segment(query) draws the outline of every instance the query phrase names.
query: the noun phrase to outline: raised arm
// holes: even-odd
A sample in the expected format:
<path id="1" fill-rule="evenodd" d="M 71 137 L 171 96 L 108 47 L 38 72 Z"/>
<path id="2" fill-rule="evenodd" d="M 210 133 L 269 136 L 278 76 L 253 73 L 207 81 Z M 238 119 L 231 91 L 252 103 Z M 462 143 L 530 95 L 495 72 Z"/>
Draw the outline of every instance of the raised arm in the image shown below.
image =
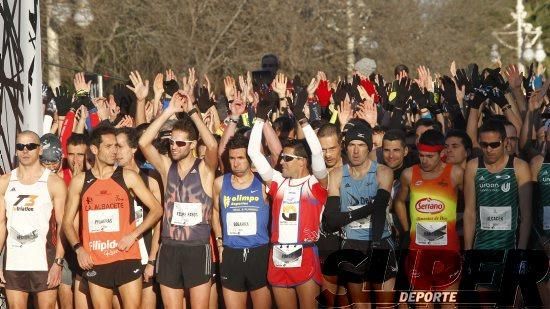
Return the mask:
<path id="1" fill-rule="evenodd" d="M 267 186 L 269 187 L 274 175 L 274 170 L 261 151 L 262 143 L 262 136 L 263 128 L 269 112 L 274 106 L 274 100 L 262 100 L 258 105 L 256 113 L 256 120 L 251 133 L 247 152 L 258 173 Z M 274 94 L 270 95 L 273 97 Z"/>
<path id="2" fill-rule="evenodd" d="M 138 71 L 134 71 L 130 73 L 129 77 L 134 87 L 127 85 L 126 87 L 135 93 L 137 100 L 136 113 L 135 118 L 136 126 L 141 124 L 146 123 L 145 109 L 146 101 L 147 96 L 149 92 L 149 81 L 147 80 L 143 81 Z"/>

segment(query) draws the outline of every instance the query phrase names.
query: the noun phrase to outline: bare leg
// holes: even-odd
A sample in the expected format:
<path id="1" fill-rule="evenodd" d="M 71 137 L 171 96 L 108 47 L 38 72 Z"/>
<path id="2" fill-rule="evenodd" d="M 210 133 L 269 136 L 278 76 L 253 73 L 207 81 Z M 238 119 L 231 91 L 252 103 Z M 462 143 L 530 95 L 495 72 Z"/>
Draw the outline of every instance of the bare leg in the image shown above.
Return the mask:
<path id="1" fill-rule="evenodd" d="M 316 298 L 320 292 L 320 286 L 312 279 L 305 283 L 300 285 L 296 287 L 296 293 L 297 291 L 300 307 L 300 309 L 317 309 L 318 305 Z"/>
<path id="2" fill-rule="evenodd" d="M 193 309 L 197 308 L 201 308 L 208 309 L 209 305 L 210 294 L 211 282 L 209 281 L 207 282 L 189 289 L 190 293 L 190 304 Z"/>
<path id="3" fill-rule="evenodd" d="M 41 309 L 56 309 L 57 291 L 56 289 L 54 290 L 48 290 L 36 293 L 34 296 L 38 304 L 38 308 Z"/>
<path id="4" fill-rule="evenodd" d="M 296 292 L 293 288 L 273 287 L 273 292 L 277 308 L 282 309 L 298 309 L 298 303 L 296 297 Z"/>
<path id="5" fill-rule="evenodd" d="M 112 301 L 114 293 L 111 289 L 105 288 L 95 284 L 88 282 L 88 284 L 90 295 L 94 309 L 112 309 Z"/>
<path id="6" fill-rule="evenodd" d="M 27 306 L 29 293 L 21 291 L 13 290 L 6 290 L 6 294 L 8 305 L 10 309 L 27 309 Z"/>
<path id="7" fill-rule="evenodd" d="M 139 278 L 118 287 L 118 289 L 122 302 L 123 308 L 128 309 L 139 309 L 141 305 L 142 293 L 142 277 Z"/>
<path id="8" fill-rule="evenodd" d="M 162 285 L 160 285 L 162 301 L 163 301 L 164 307 L 166 309 L 180 309 L 184 307 L 184 293 L 183 289 L 175 289 Z"/>

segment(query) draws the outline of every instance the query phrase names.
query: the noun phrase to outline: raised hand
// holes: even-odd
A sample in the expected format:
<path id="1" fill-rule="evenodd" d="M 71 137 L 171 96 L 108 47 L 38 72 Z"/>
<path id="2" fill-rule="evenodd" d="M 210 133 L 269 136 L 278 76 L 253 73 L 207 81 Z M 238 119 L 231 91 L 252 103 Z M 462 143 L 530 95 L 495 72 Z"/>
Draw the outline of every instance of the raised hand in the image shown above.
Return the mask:
<path id="1" fill-rule="evenodd" d="M 337 107 L 338 113 L 338 118 L 342 128 L 349 120 L 350 120 L 353 114 L 351 102 L 349 97 L 346 93 L 343 100 Z"/>
<path id="2" fill-rule="evenodd" d="M 92 102 L 96 109 L 97 109 L 97 113 L 98 117 L 101 121 L 109 119 L 110 115 L 108 104 L 106 99 L 102 97 L 98 97 L 100 98 L 94 98 Z"/>
<path id="3" fill-rule="evenodd" d="M 165 111 L 167 113 L 170 115 L 173 115 L 177 113 L 183 112 L 187 112 L 187 103 L 188 99 L 185 93 L 181 90 L 177 91 L 179 92 L 174 93 Z"/>
<path id="4" fill-rule="evenodd" d="M 257 104 L 256 111 L 256 117 L 265 121 L 266 120 L 268 119 L 268 115 L 271 110 L 276 106 L 278 99 L 278 95 L 273 92 L 270 92 L 265 99 L 263 99 Z"/>
<path id="5" fill-rule="evenodd" d="M 317 78 L 313 77 L 307 88 L 307 93 L 308 97 L 313 98 L 318 87 L 320 81 Z"/>
<path id="6" fill-rule="evenodd" d="M 466 73 L 467 72 L 463 69 L 458 69 L 456 73 L 457 73 L 456 77 L 455 77 L 457 85 L 458 88 L 463 89 L 464 89 L 465 94 L 468 94 L 473 92 L 474 90 L 471 83 L 468 79 Z"/>
<path id="7" fill-rule="evenodd" d="M 304 107 L 307 101 L 309 90 L 307 92 L 302 89 L 302 90 L 298 92 L 295 100 L 292 105 L 291 109 L 294 116 L 297 121 L 305 118 Z"/>
<path id="8" fill-rule="evenodd" d="M 371 96 L 367 96 L 367 98 L 363 103 L 359 105 L 359 108 L 356 113 L 357 117 L 362 119 L 368 122 L 372 129 L 373 128 L 377 125 L 377 117 L 378 115 L 376 105 L 374 102 L 374 95 Z"/>
<path id="9" fill-rule="evenodd" d="M 116 126 L 115 124 L 115 128 L 129 127 L 133 127 L 133 119 L 131 116 L 127 115 L 125 115 L 119 122 Z"/>
<path id="10" fill-rule="evenodd" d="M 511 88 L 516 89 L 521 88 L 522 82 L 522 76 L 516 64 L 510 64 L 506 70 L 505 73 L 508 79 L 508 82 Z"/>
<path id="11" fill-rule="evenodd" d="M 67 88 L 63 86 L 61 86 L 56 88 L 55 96 L 53 97 L 57 110 L 59 116 L 66 116 L 71 107 L 71 104 L 72 98 Z"/>
<path id="12" fill-rule="evenodd" d="M 442 94 L 446 101 L 450 103 L 459 103 L 457 102 L 456 91 L 456 87 L 454 82 L 450 77 L 446 75 L 441 78 L 442 88 Z"/>
<path id="13" fill-rule="evenodd" d="M 279 97 L 280 98 L 284 98 L 286 95 L 287 82 L 287 78 L 284 74 L 280 73 L 278 73 L 275 77 L 271 85 L 273 90 Z"/>
<path id="14" fill-rule="evenodd" d="M 531 85 L 532 82 L 534 77 L 534 63 L 531 63 L 528 71 L 527 76 L 523 76 L 523 84 L 526 94 L 527 98 L 530 98 L 532 91 L 533 93 L 533 88 Z"/>
<path id="15" fill-rule="evenodd" d="M 230 76 L 226 76 L 224 80 L 224 85 L 225 95 L 228 100 L 234 100 L 235 95 L 237 90 L 236 91 L 236 87 L 235 80 Z"/>
<path id="16" fill-rule="evenodd" d="M 406 102 L 410 96 L 410 90 L 411 80 L 407 77 L 403 71 L 399 73 L 399 81 L 396 86 L 396 91 L 395 106 L 399 108 L 403 108 Z"/>
<path id="17" fill-rule="evenodd" d="M 89 93 L 91 88 L 91 81 L 87 82 L 86 84 L 84 71 L 79 73 L 76 73 L 74 77 L 73 82 L 75 89 L 76 93 L 84 92 Z"/>
<path id="18" fill-rule="evenodd" d="M 177 80 L 176 76 L 172 70 L 173 69 L 169 69 L 167 70 L 166 71 L 165 81 L 163 84 L 164 90 L 167 94 L 171 96 L 180 89 L 178 82 L 177 84 Z"/>
<path id="19" fill-rule="evenodd" d="M 130 73 L 129 77 L 134 87 L 132 87 L 128 85 L 126 85 L 127 88 L 134 92 L 138 101 L 145 101 L 149 91 L 149 81 L 147 80 L 146 79 L 144 83 L 138 71 L 134 71 Z"/>
<path id="20" fill-rule="evenodd" d="M 160 98 L 164 92 L 163 78 L 163 74 L 161 73 L 157 73 L 159 74 L 156 74 L 153 85 L 154 94 L 155 98 Z"/>

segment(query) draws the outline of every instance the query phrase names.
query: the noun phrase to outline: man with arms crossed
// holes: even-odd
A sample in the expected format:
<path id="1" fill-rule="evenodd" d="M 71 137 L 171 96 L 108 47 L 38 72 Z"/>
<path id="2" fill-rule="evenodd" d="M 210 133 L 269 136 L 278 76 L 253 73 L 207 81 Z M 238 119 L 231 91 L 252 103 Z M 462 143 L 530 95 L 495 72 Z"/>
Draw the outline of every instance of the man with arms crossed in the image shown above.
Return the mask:
<path id="1" fill-rule="evenodd" d="M 64 250 L 59 239 L 66 195 L 67 191 L 62 179 L 40 164 L 39 158 L 42 152 L 39 136 L 31 131 L 23 131 L 16 137 L 16 155 L 20 165 L 9 173 L 0 176 L 0 249 L 6 245 L 3 277 L 1 279 L 5 284 L 7 300 L 10 308 L 27 308 L 28 296 L 32 293 L 37 300 L 39 308 L 55 308 L 57 297 L 57 287 L 60 283 L 63 264 Z"/>
<path id="2" fill-rule="evenodd" d="M 118 288 L 124 308 L 139 308 L 141 303 L 142 281 L 139 245 L 137 241 L 145 231 L 153 227 L 162 215 L 162 210 L 159 203 L 148 189 L 141 178 L 136 172 L 120 167 L 115 167 L 117 151 L 115 129 L 111 127 L 101 126 L 92 131 L 90 150 L 95 156 L 94 168 L 75 176 L 71 182 L 63 225 L 67 240 L 76 253 L 79 264 L 88 283 L 90 294 L 94 308 L 111 308 L 114 292 Z M 133 205 L 137 196 L 149 210 L 149 214 L 144 218 L 142 224 L 136 227 L 136 216 Z M 79 214 L 80 237 L 74 226 L 74 219 Z"/>

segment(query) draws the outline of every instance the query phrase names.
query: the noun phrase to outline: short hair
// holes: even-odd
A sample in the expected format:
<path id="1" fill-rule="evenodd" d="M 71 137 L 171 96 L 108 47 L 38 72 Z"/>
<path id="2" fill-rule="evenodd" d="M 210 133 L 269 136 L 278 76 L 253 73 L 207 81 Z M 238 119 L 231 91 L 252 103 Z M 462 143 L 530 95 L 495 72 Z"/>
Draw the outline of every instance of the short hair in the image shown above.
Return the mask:
<path id="1" fill-rule="evenodd" d="M 18 137 L 22 135 L 28 135 L 33 136 L 33 138 L 38 142 L 36 143 L 40 144 L 40 137 L 36 132 L 29 130 L 25 130 L 16 135 Z"/>
<path id="2" fill-rule="evenodd" d="M 456 137 L 461 139 L 461 142 L 467 151 L 471 151 L 473 147 L 473 145 L 472 141 L 470 137 L 465 131 L 456 129 L 451 129 L 453 130 L 448 131 L 445 137 L 445 140 L 451 137 Z"/>
<path id="3" fill-rule="evenodd" d="M 405 133 L 401 130 L 397 129 L 394 129 L 390 130 L 385 133 L 383 138 L 382 141 L 400 141 L 403 147 L 406 147 L 406 137 Z"/>
<path id="4" fill-rule="evenodd" d="M 394 69 L 394 75 L 398 75 L 401 71 L 405 71 L 408 75 L 409 71 L 409 69 L 406 65 L 402 64 L 398 64 Z"/>
<path id="5" fill-rule="evenodd" d="M 320 127 L 317 133 L 318 138 L 332 136 L 337 136 L 339 139 L 341 136 L 341 132 L 340 128 L 336 124 L 330 123 L 326 123 Z"/>
<path id="6" fill-rule="evenodd" d="M 324 125 L 328 123 L 330 123 L 325 119 L 319 119 L 311 122 L 311 124 L 310 124 L 313 130 L 317 130 Z"/>
<path id="7" fill-rule="evenodd" d="M 419 143 L 431 146 L 443 146 L 445 142 L 445 138 L 442 133 L 438 131 L 433 129 L 429 129 L 422 134 L 419 139 Z"/>
<path id="8" fill-rule="evenodd" d="M 293 140 L 287 140 L 283 141 L 283 148 L 291 148 L 294 150 L 294 154 L 297 156 L 303 157 L 307 159 L 309 165 L 311 158 L 310 160 L 311 155 L 311 151 L 305 139 L 295 139 Z"/>
<path id="9" fill-rule="evenodd" d="M 102 141 L 102 136 L 105 135 L 115 135 L 116 137 L 116 131 L 114 127 L 105 125 L 100 125 L 92 131 L 91 137 L 90 140 L 90 145 L 93 145 L 99 148 L 100 145 Z"/>
<path id="10" fill-rule="evenodd" d="M 186 132 L 188 135 L 188 139 L 191 140 L 197 140 L 198 138 L 198 131 L 195 125 L 191 119 L 187 117 L 182 118 L 184 119 L 180 119 L 174 123 L 172 130 L 173 131 L 179 131 Z"/>
<path id="11" fill-rule="evenodd" d="M 275 120 L 272 125 L 272 126 L 275 131 L 279 131 L 282 135 L 286 135 L 290 134 L 291 131 L 295 129 L 295 124 L 293 120 L 290 117 L 286 116 L 282 116 L 275 119 Z"/>
<path id="12" fill-rule="evenodd" d="M 482 124 L 478 130 L 478 138 L 480 137 L 482 133 L 493 132 L 499 133 L 502 141 L 507 137 L 505 126 L 502 121 L 497 120 L 489 119 Z"/>
<path id="13" fill-rule="evenodd" d="M 226 147 L 228 150 L 244 148 L 247 149 L 250 140 L 243 135 L 239 134 L 235 134 L 234 136 L 230 138 L 228 142 Z"/>
<path id="14" fill-rule="evenodd" d="M 414 130 L 416 131 L 417 128 L 421 126 L 430 127 L 440 132 L 442 131 L 442 127 L 440 122 L 429 118 L 420 118 L 414 125 Z"/>
<path id="15" fill-rule="evenodd" d="M 88 136 L 84 134 L 74 133 L 68 138 L 67 142 L 67 146 L 72 145 L 70 146 L 74 146 L 83 145 L 88 146 L 89 142 Z"/>
<path id="16" fill-rule="evenodd" d="M 138 143 L 139 141 L 139 137 L 138 133 L 136 129 L 131 127 L 123 127 L 116 129 L 116 135 L 122 134 L 126 134 L 127 142 L 130 148 L 137 149 L 139 145 Z"/>

